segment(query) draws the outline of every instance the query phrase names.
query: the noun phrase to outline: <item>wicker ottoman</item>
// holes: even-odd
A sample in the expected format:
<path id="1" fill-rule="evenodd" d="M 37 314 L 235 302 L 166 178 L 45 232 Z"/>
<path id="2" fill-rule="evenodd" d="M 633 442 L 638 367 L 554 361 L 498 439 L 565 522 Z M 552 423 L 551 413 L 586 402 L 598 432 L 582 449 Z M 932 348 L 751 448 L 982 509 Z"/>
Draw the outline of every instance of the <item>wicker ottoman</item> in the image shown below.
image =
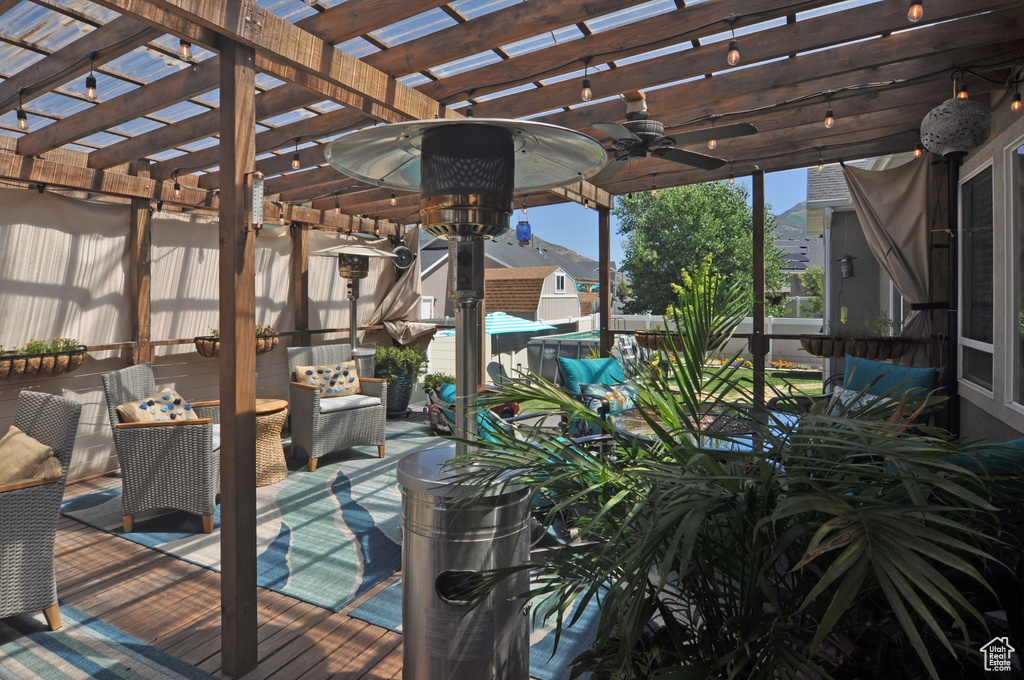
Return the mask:
<path id="1" fill-rule="evenodd" d="M 257 399 L 255 404 L 256 426 L 256 486 L 261 487 L 280 482 L 287 477 L 287 467 L 281 439 L 281 432 L 288 415 L 288 402 L 280 399 Z"/>

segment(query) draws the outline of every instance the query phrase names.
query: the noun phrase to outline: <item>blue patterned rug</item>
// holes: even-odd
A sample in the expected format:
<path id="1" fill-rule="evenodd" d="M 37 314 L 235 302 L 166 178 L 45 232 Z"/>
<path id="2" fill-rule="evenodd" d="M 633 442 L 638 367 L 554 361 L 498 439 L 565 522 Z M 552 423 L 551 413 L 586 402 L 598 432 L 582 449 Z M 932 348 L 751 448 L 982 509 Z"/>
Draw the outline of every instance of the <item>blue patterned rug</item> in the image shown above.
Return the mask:
<path id="1" fill-rule="evenodd" d="M 50 632 L 41 615 L 23 615 L 0 620 L 0 680 L 40 680 L 80 678 L 92 678 L 103 680 L 215 680 L 212 676 L 67 605 L 60 605 L 63 627 L 57 631 Z"/>
<path id="2" fill-rule="evenodd" d="M 531 616 L 532 629 L 530 639 L 530 676 L 539 680 L 568 680 L 571 663 L 576 656 L 590 647 L 595 639 L 600 615 L 596 602 L 591 601 L 576 624 L 570 627 L 563 627 L 556 650 L 555 643 L 555 619 L 540 620 L 539 616 Z M 401 634 L 402 622 L 401 606 L 402 602 L 401 581 L 397 581 L 351 611 L 350 616 Z M 576 613 L 575 605 L 565 617 L 566 625 Z M 591 674 L 585 673 L 580 678 L 588 678 Z"/>
<path id="3" fill-rule="evenodd" d="M 336 612 L 401 568 L 401 496 L 394 473 L 400 459 L 410 453 L 446 443 L 431 435 L 425 423 L 406 420 L 387 422 L 386 458 L 379 459 L 375 448 L 353 449 L 321 458 L 316 472 L 309 472 L 304 457 L 289 460 L 289 466 L 301 466 L 280 483 L 257 489 L 257 584 Z M 63 504 L 62 513 L 84 523 L 212 570 L 220 570 L 220 507 L 216 513 L 213 533 L 203 535 L 200 517 L 179 511 L 170 514 L 142 513 L 136 516 L 133 532 L 125 534 L 121 528 L 120 487 L 68 500 Z"/>

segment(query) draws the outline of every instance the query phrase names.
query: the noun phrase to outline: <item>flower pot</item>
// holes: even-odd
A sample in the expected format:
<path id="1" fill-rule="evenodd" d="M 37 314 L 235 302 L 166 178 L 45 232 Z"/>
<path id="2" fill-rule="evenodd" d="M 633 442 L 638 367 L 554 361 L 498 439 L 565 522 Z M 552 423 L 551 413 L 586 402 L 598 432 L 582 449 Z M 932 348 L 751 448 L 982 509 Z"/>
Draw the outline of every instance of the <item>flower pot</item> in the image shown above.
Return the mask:
<path id="1" fill-rule="evenodd" d="M 800 340 L 802 348 L 811 355 L 826 358 L 842 358 L 848 354 L 858 358 L 881 361 L 898 358 L 906 353 L 910 348 L 914 341 L 910 339 L 898 337 L 856 337 L 852 338 L 831 336 L 822 334 L 801 335 Z"/>
<path id="2" fill-rule="evenodd" d="M 653 351 L 658 350 L 671 351 L 671 344 L 665 331 L 635 331 L 635 337 L 637 342 L 642 348 Z"/>
<path id="3" fill-rule="evenodd" d="M 196 336 L 194 340 L 197 352 L 204 357 L 214 358 L 220 356 L 220 341 L 218 337 L 212 336 Z M 256 337 L 256 354 L 260 354 L 268 352 L 275 348 L 279 342 L 279 337 L 277 334 L 268 336 L 260 336 Z"/>
<path id="4" fill-rule="evenodd" d="M 387 392 L 386 411 L 388 417 L 402 416 L 406 413 L 414 384 L 414 375 L 411 371 L 409 374 L 400 376 L 387 384 Z"/>
<path id="5" fill-rule="evenodd" d="M 7 353 L 0 354 L 0 381 L 7 382 L 57 376 L 77 369 L 84 361 L 87 350 L 87 346 L 79 346 L 77 349 L 65 352 L 59 352 L 23 355 Z"/>

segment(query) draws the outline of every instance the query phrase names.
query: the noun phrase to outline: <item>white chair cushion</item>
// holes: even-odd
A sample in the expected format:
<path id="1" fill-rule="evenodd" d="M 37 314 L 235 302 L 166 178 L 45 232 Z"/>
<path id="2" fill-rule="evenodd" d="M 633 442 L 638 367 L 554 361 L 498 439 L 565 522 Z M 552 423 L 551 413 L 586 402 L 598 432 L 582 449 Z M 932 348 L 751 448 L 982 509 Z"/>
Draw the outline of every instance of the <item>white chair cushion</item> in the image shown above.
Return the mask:
<path id="1" fill-rule="evenodd" d="M 381 405 L 381 398 L 375 397 L 367 395 L 358 394 L 354 395 L 347 395 L 320 400 L 320 413 L 327 413 L 370 406 Z"/>
<path id="2" fill-rule="evenodd" d="M 216 450 L 220 448 L 221 443 L 221 439 L 220 424 L 215 422 L 212 426 L 212 450 Z"/>

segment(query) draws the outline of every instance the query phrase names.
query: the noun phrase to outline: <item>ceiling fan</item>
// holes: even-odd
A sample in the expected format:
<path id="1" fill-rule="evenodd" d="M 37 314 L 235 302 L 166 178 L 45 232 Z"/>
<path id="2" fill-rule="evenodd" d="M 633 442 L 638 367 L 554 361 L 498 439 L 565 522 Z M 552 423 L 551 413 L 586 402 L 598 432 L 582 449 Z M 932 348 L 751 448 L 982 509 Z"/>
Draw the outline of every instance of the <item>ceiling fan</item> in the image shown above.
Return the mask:
<path id="1" fill-rule="evenodd" d="M 756 134 L 757 128 L 747 122 L 678 133 L 670 136 L 664 136 L 664 124 L 649 117 L 644 100 L 627 102 L 626 124 L 610 123 L 593 123 L 592 126 L 611 137 L 613 146 L 616 151 L 605 167 L 589 180 L 598 183 L 611 179 L 634 158 L 654 157 L 707 170 L 714 170 L 724 165 L 726 161 L 716 157 L 675 148 L 682 145 Z"/>

